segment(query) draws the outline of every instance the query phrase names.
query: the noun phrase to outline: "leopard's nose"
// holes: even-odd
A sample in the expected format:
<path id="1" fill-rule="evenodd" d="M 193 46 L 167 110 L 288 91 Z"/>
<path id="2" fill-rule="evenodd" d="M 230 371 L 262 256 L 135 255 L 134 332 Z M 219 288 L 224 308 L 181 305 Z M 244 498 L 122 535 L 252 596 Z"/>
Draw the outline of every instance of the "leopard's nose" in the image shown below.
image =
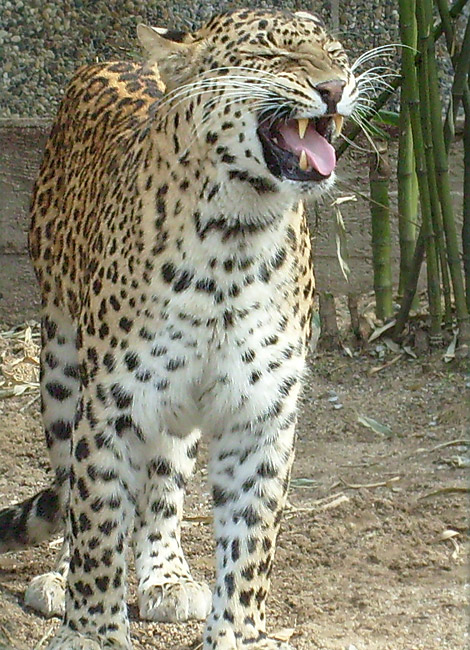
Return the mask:
<path id="1" fill-rule="evenodd" d="M 341 80 L 332 80 L 323 82 L 315 86 L 315 88 L 327 106 L 327 112 L 330 114 L 336 113 L 337 104 L 339 103 L 342 97 L 344 87 L 346 82 Z"/>

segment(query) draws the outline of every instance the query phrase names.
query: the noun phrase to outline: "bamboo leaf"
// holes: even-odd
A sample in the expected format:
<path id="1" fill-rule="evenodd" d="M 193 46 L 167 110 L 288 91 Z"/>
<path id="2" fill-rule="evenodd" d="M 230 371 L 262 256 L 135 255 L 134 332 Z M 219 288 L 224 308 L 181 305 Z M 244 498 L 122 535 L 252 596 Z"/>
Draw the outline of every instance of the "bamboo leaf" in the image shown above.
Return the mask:
<path id="1" fill-rule="evenodd" d="M 290 481 L 290 485 L 295 488 L 314 487 L 318 485 L 318 481 L 309 478 L 299 477 L 300 478 L 295 478 Z"/>
<path id="2" fill-rule="evenodd" d="M 359 414 L 357 419 L 359 423 L 375 432 L 376 433 L 384 436 L 389 437 L 393 436 L 393 431 L 388 426 L 381 423 L 370 417 Z"/>
<path id="3" fill-rule="evenodd" d="M 379 140 L 386 141 L 391 141 L 391 136 L 387 132 L 379 127 L 375 122 L 375 117 L 373 121 L 369 122 L 367 125 L 367 130 L 369 135 Z M 385 122 L 380 122 L 383 123 Z"/>
<path id="4" fill-rule="evenodd" d="M 374 121 L 390 126 L 399 127 L 400 116 L 399 112 L 382 109 L 382 110 L 378 111 L 374 117 Z"/>

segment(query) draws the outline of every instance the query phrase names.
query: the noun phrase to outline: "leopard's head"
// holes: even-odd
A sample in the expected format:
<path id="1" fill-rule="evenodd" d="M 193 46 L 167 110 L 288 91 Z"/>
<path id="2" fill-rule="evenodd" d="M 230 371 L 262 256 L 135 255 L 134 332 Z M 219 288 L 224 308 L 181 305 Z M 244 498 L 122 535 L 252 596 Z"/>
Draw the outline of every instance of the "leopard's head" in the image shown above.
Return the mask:
<path id="1" fill-rule="evenodd" d="M 199 141 L 207 145 L 207 155 L 219 158 L 230 178 L 252 179 L 255 186 L 306 193 L 322 191 L 331 185 L 336 163 L 333 142 L 340 132 L 344 118 L 353 112 L 359 91 L 346 54 L 340 42 L 328 35 L 320 19 L 311 13 L 268 11 L 238 10 L 213 18 L 197 32 L 188 34 L 139 26 L 139 38 L 158 67 L 167 91 L 162 103 L 162 110 L 177 111 L 194 122 L 193 129 Z"/>

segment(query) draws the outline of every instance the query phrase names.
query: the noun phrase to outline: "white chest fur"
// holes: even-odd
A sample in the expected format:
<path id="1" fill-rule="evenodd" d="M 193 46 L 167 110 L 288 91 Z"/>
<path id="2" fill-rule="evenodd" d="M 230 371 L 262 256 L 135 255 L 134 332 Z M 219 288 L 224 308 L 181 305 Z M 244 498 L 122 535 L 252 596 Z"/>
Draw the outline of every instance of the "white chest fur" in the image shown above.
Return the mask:
<path id="1" fill-rule="evenodd" d="M 182 257 L 174 264 L 176 270 L 171 282 L 163 285 L 160 280 L 154 287 L 152 321 L 148 326 L 148 336 L 136 344 L 142 374 L 148 379 L 137 388 L 133 387 L 133 420 L 146 431 L 165 429 L 178 436 L 185 436 L 197 427 L 215 433 L 225 426 L 234 427 L 239 420 L 254 422 L 276 401 L 278 393 L 286 381 L 290 386 L 302 372 L 303 360 L 299 323 L 292 316 L 291 295 L 295 260 L 286 253 L 286 225 L 262 233 L 262 246 L 242 244 L 220 246 L 220 237 L 215 233 L 201 242 L 189 242 L 192 256 Z M 189 284 L 184 291 L 174 291 L 182 276 Z M 271 262 L 273 258 L 283 258 L 278 267 Z"/>

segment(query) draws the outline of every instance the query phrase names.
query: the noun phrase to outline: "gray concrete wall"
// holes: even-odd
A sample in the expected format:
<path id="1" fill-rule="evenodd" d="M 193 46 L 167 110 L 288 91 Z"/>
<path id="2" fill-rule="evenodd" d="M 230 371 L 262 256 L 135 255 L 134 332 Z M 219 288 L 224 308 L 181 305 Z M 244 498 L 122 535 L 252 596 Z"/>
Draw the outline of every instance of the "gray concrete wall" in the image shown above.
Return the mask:
<path id="1" fill-rule="evenodd" d="M 49 128 L 49 121 L 40 119 L 0 119 L 0 310 L 0 322 L 11 324 L 37 316 L 39 303 L 36 282 L 27 251 L 27 237 L 29 204 L 33 183 L 37 174 Z"/>

